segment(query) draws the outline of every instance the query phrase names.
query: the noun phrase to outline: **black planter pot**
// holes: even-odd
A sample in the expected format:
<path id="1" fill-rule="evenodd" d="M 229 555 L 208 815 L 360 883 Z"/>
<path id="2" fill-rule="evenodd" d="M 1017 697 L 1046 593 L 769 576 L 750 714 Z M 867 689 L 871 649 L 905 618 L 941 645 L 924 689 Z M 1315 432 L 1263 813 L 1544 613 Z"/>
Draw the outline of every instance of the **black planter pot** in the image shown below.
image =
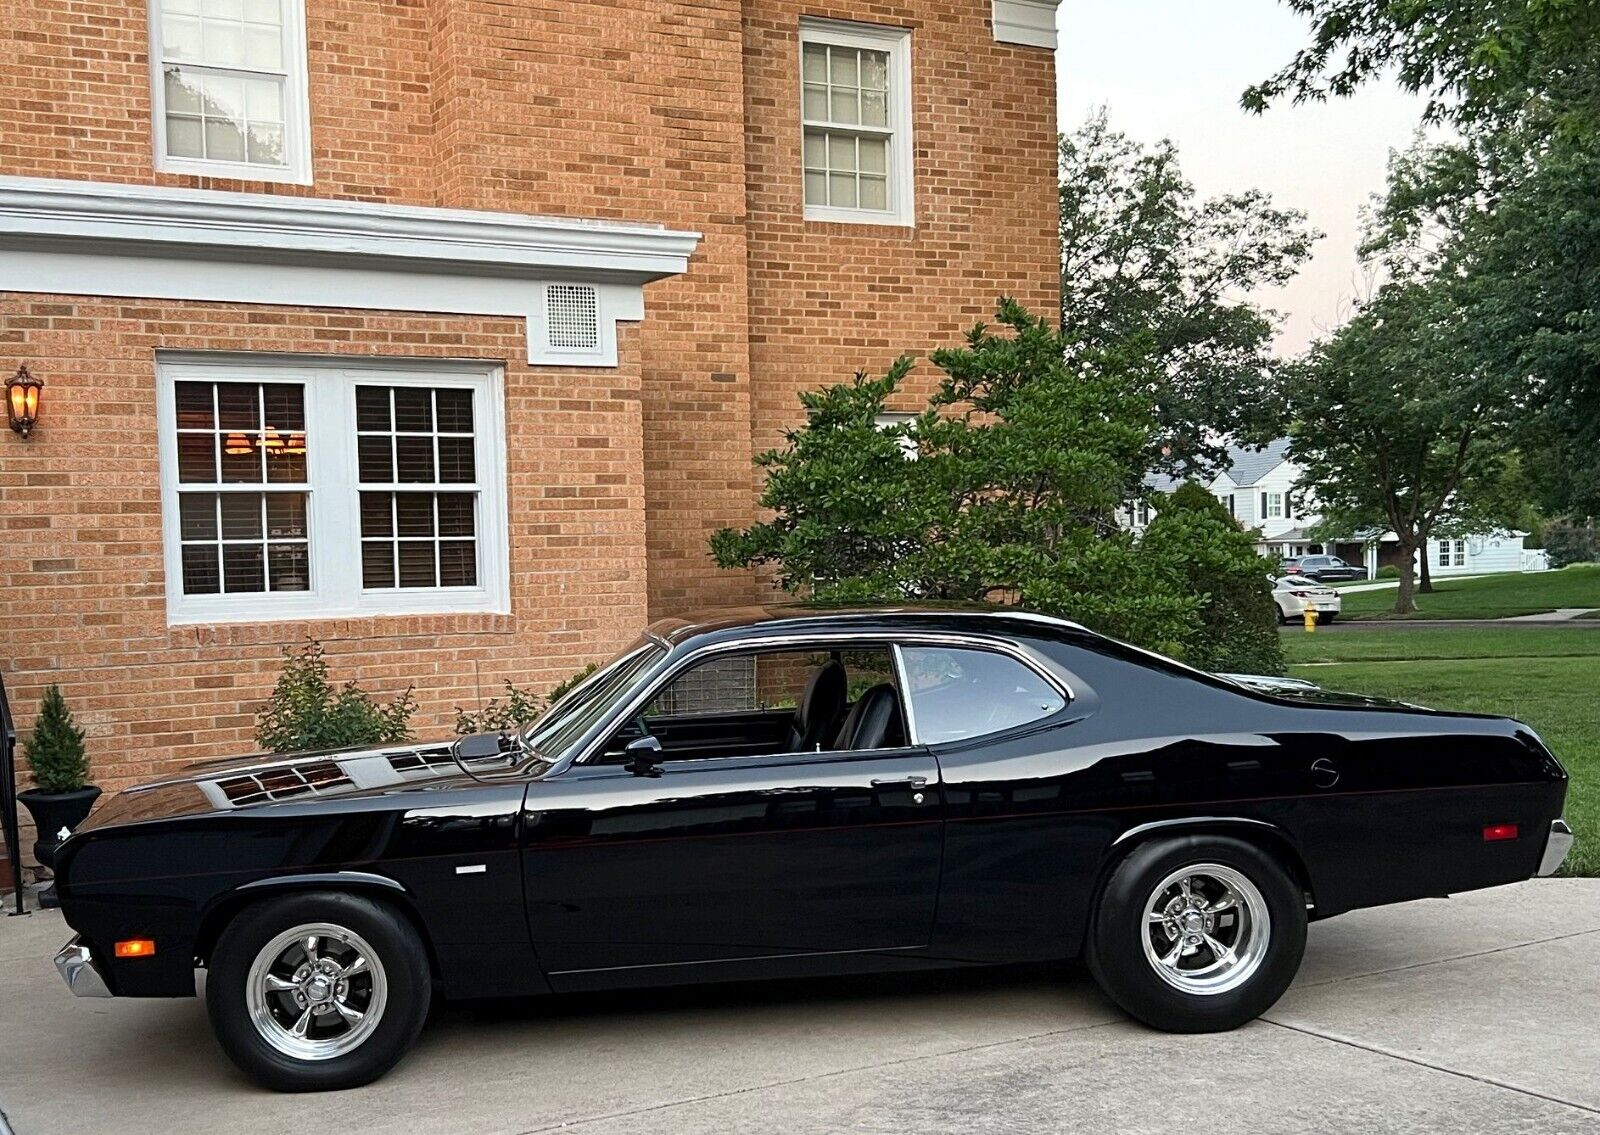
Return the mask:
<path id="1" fill-rule="evenodd" d="M 63 828 L 69 833 L 86 818 L 102 789 L 95 786 L 88 786 L 82 789 L 63 793 L 50 793 L 33 789 L 17 792 L 17 799 L 26 806 L 35 823 L 38 836 L 32 848 L 39 863 L 52 868 L 55 851 L 62 840 Z"/>

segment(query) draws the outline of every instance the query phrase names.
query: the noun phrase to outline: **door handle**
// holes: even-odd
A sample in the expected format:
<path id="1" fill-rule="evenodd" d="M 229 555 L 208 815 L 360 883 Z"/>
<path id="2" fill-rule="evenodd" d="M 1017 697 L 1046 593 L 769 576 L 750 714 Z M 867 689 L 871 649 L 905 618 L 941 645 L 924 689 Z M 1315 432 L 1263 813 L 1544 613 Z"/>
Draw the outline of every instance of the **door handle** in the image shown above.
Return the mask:
<path id="1" fill-rule="evenodd" d="M 910 776 L 910 777 L 874 779 L 870 782 L 872 787 L 878 789 L 895 788 L 922 789 L 927 785 L 927 778 L 920 776 Z"/>

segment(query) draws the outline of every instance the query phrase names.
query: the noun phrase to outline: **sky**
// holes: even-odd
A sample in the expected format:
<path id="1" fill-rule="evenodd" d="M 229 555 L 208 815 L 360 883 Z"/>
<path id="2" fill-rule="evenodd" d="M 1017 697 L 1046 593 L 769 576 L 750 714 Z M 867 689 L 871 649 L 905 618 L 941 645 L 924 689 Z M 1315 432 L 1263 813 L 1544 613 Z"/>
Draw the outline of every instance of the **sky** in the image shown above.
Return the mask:
<path id="1" fill-rule="evenodd" d="M 1274 350 L 1290 356 L 1337 323 L 1344 304 L 1357 291 L 1360 209 L 1383 187 L 1389 152 L 1410 145 L 1425 103 L 1390 84 L 1367 86 L 1353 98 L 1312 105 L 1276 105 L 1257 118 L 1239 108 L 1239 96 L 1247 86 L 1277 71 L 1308 38 L 1307 25 L 1275 0 L 1064 0 L 1058 11 L 1059 118 L 1063 131 L 1077 128 L 1097 106 L 1107 105 L 1113 126 L 1143 143 L 1170 137 L 1177 146 L 1182 169 L 1203 196 L 1256 188 L 1269 192 L 1277 206 L 1303 209 L 1324 237 L 1295 281 L 1255 297 L 1286 316 Z"/>

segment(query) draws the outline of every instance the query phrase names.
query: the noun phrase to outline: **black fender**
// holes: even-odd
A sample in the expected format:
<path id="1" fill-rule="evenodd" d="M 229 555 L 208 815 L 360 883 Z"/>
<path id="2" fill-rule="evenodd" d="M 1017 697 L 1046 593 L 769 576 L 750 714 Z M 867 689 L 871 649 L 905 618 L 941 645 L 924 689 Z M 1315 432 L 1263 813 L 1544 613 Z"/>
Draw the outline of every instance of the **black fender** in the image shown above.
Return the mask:
<path id="1" fill-rule="evenodd" d="M 1190 835 L 1227 835 L 1261 847 L 1279 861 L 1305 892 L 1308 915 L 1315 918 L 1315 885 L 1296 840 L 1285 829 L 1268 821 L 1248 817 L 1220 815 L 1175 818 L 1138 824 L 1126 829 L 1110 842 L 1104 855 L 1090 910 L 1096 909 L 1105 885 L 1115 867 L 1137 847 L 1154 839 Z"/>
<path id="2" fill-rule="evenodd" d="M 249 881 L 213 897 L 201 912 L 193 945 L 197 962 L 204 966 L 224 928 L 240 910 L 254 902 L 282 893 L 327 890 L 369 895 L 386 901 L 397 909 L 411 922 L 426 950 L 433 975 L 437 980 L 440 969 L 433 944 L 410 891 L 400 882 L 386 875 L 364 871 L 335 871 L 276 875 Z"/>

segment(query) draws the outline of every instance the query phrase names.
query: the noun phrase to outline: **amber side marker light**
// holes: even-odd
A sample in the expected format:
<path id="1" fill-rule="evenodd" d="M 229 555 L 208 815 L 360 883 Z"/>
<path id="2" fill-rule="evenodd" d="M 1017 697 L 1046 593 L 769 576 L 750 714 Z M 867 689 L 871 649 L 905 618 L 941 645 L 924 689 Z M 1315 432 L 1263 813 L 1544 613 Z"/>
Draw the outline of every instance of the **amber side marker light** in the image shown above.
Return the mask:
<path id="1" fill-rule="evenodd" d="M 114 946 L 114 956 L 120 958 L 131 958 L 153 956 L 157 950 L 153 940 L 137 939 L 116 942 Z"/>
<path id="2" fill-rule="evenodd" d="M 1515 840 L 1519 838 L 1519 829 L 1517 824 L 1497 824 L 1484 827 L 1482 831 L 1483 841 L 1488 842 Z"/>

